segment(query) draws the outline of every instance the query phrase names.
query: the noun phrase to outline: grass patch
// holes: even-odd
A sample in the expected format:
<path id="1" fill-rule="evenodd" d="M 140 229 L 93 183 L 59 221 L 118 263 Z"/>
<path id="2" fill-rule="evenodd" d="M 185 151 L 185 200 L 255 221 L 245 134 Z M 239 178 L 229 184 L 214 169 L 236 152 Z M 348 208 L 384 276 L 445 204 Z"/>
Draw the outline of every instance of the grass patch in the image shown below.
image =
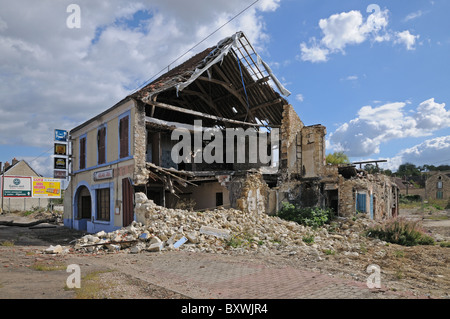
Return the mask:
<path id="1" fill-rule="evenodd" d="M 104 293 L 105 290 L 110 289 L 115 286 L 111 283 L 106 282 L 100 278 L 101 274 L 110 272 L 113 270 L 103 270 L 99 271 L 95 271 L 90 273 L 86 275 L 81 278 L 81 283 L 80 288 L 74 288 L 75 294 L 75 299 L 101 299 L 105 298 Z M 66 286 L 65 289 L 68 290 L 72 290 Z"/>
<path id="2" fill-rule="evenodd" d="M 312 235 L 306 235 L 302 237 L 302 241 L 308 244 L 310 244 L 314 243 L 314 236 Z"/>
<path id="3" fill-rule="evenodd" d="M 67 269 L 67 267 L 64 263 L 57 261 L 59 262 L 50 262 L 40 261 L 35 263 L 29 267 L 32 269 L 38 271 L 56 271 L 63 270 Z"/>
<path id="4" fill-rule="evenodd" d="M 442 215 L 440 216 L 426 216 L 425 219 L 430 220 L 438 220 L 436 221 L 443 220 L 448 220 L 449 218 L 448 216 Z"/>
<path id="5" fill-rule="evenodd" d="M 249 247 L 252 243 L 256 242 L 255 241 L 250 233 L 242 233 L 244 234 L 240 234 L 234 235 L 230 238 L 225 241 L 225 245 L 228 247 L 237 248 L 244 246 Z M 259 245 L 263 245 L 263 240 L 262 242 L 261 240 L 256 243 Z"/>
<path id="6" fill-rule="evenodd" d="M 2 241 L 0 245 L 5 247 L 9 247 L 14 246 L 14 242 L 12 241 Z"/>
<path id="7" fill-rule="evenodd" d="M 400 250 L 398 250 L 394 252 L 394 256 L 397 258 L 403 258 L 405 255 L 404 251 Z"/>
<path id="8" fill-rule="evenodd" d="M 327 255 L 335 255 L 335 251 L 331 249 L 326 249 L 322 251 Z"/>
<path id="9" fill-rule="evenodd" d="M 439 247 L 448 248 L 450 247 L 450 242 L 442 242 L 439 244 L 441 246 Z"/>
<path id="10" fill-rule="evenodd" d="M 378 226 L 369 229 L 366 233 L 368 237 L 377 238 L 384 241 L 392 243 L 406 246 L 427 245 L 434 245 L 435 243 L 432 237 L 425 234 L 418 221 L 409 221 L 403 218 L 396 218 L 389 220 Z"/>

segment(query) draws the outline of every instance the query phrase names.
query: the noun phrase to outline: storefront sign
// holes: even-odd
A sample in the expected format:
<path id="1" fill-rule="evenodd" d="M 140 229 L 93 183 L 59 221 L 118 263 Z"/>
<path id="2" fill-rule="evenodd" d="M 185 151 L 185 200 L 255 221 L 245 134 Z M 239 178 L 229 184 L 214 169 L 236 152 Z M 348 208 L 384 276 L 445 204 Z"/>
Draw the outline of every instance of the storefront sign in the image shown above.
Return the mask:
<path id="1" fill-rule="evenodd" d="M 63 142 L 67 142 L 68 138 L 68 132 L 65 130 L 55 129 L 55 141 Z"/>
<path id="2" fill-rule="evenodd" d="M 54 169 L 63 169 L 63 170 L 67 168 L 67 159 L 65 158 L 59 157 L 55 157 L 54 160 Z"/>
<path id="3" fill-rule="evenodd" d="M 109 170 L 97 171 L 99 172 L 94 172 L 93 177 L 95 181 L 107 179 L 113 178 L 113 169 L 107 169 Z"/>
<path id="4" fill-rule="evenodd" d="M 54 154 L 57 155 L 67 155 L 67 145 L 65 144 L 55 143 L 54 146 Z"/>
<path id="5" fill-rule="evenodd" d="M 54 170 L 54 178 L 61 179 L 66 179 L 67 177 L 67 171 L 65 170 Z"/>

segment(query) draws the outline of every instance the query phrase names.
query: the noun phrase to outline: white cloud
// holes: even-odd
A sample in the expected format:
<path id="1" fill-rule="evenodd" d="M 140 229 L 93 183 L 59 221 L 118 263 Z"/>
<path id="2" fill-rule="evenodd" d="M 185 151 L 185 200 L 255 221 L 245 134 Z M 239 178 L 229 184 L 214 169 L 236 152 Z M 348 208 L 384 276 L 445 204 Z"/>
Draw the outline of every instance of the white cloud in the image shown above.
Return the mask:
<path id="1" fill-rule="evenodd" d="M 199 0 L 183 1 L 144 0 L 131 2 L 123 0 L 80 0 L 76 2 L 81 8 L 81 29 L 69 29 L 66 24 L 68 2 L 40 2 L 32 0 L 2 2 L 0 16 L 0 97 L 1 101 L 0 132 L 0 143 L 48 147 L 52 144 L 53 128 L 70 129 L 112 106 L 141 84 L 245 8 L 243 1 L 233 0 L 216 2 Z M 244 31 L 257 50 L 263 49 L 268 39 L 261 13 L 273 11 L 278 8 L 280 0 L 262 0 L 174 64 L 180 64 L 189 57 L 239 30 Z M 139 21 L 132 21 L 139 12 L 143 18 Z"/>
<path id="2" fill-rule="evenodd" d="M 302 102 L 304 101 L 304 96 L 301 94 L 297 94 L 295 98 L 296 98 L 297 101 Z"/>
<path id="3" fill-rule="evenodd" d="M 328 60 L 328 58 L 329 50 L 321 47 L 313 40 L 314 44 L 310 47 L 306 47 L 308 46 L 304 43 L 300 43 L 301 54 L 300 59 L 304 61 L 317 62 L 324 62 Z"/>
<path id="4" fill-rule="evenodd" d="M 426 164 L 437 166 L 450 163 L 450 136 L 443 136 L 426 140 L 423 142 L 410 148 L 402 150 L 395 156 L 389 159 L 384 168 L 390 169 L 394 171 L 403 163 L 411 163 L 417 166 L 421 166 Z"/>
<path id="5" fill-rule="evenodd" d="M 420 103 L 413 113 L 405 111 L 406 102 L 389 103 L 377 107 L 365 106 L 359 110 L 356 118 L 338 127 L 335 132 L 331 133 L 329 137 L 329 144 L 331 149 L 337 151 L 343 151 L 350 157 L 359 157 L 368 156 L 380 153 L 380 146 L 389 140 L 410 137 L 416 137 L 429 136 L 433 132 L 441 129 L 450 127 L 450 111 L 445 110 L 445 103 L 439 104 L 433 98 Z"/>
<path id="6" fill-rule="evenodd" d="M 324 62 L 328 61 L 328 55 L 334 53 L 340 53 L 345 54 L 345 48 L 349 45 L 355 45 L 360 44 L 368 40 L 375 42 L 394 41 L 394 43 L 400 43 L 405 44 L 408 50 L 412 50 L 416 40 L 419 36 L 412 35 L 408 30 L 401 32 L 394 32 L 387 29 L 388 23 L 388 16 L 389 10 L 376 10 L 364 20 L 360 11 L 354 10 L 331 15 L 329 18 L 319 20 L 319 26 L 323 35 L 321 40 L 317 41 L 314 37 L 310 39 L 311 45 L 309 46 L 304 42 L 300 43 L 301 60 L 312 62 Z"/>
<path id="7" fill-rule="evenodd" d="M 419 10 L 415 12 L 413 12 L 409 14 L 405 17 L 404 21 L 407 22 L 407 21 L 416 19 L 420 17 L 424 14 L 424 12 L 420 10 Z"/>
<path id="8" fill-rule="evenodd" d="M 414 47 L 416 43 L 416 40 L 421 36 L 417 35 L 412 35 L 408 30 L 404 30 L 406 31 L 396 33 L 396 40 L 393 42 L 403 44 L 406 46 L 407 50 L 412 50 L 416 49 Z"/>

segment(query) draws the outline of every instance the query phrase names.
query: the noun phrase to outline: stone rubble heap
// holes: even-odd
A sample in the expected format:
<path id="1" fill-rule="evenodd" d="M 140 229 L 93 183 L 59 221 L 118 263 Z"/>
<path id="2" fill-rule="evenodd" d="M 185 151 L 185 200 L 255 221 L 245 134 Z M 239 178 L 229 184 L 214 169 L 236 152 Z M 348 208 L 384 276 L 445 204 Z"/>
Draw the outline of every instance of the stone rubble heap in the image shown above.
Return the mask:
<path id="1" fill-rule="evenodd" d="M 358 256 L 361 248 L 361 241 L 366 241 L 371 245 L 377 245 L 377 241 L 368 239 L 361 234 L 372 222 L 366 218 L 359 218 L 355 220 L 340 218 L 325 227 L 314 229 L 262 213 L 247 213 L 234 209 L 217 209 L 210 211 L 200 212 L 166 208 L 156 205 L 142 193 L 136 193 L 136 220 L 129 226 L 107 233 L 103 231 L 92 235 L 87 235 L 77 240 L 74 247 L 76 251 L 96 252 L 101 250 L 109 252 L 126 251 L 130 253 L 138 253 L 143 251 L 156 252 L 180 249 L 186 251 L 247 254 L 253 252 L 261 254 L 282 254 L 295 255 L 301 251 L 319 260 L 328 252 L 340 252 L 349 257 Z M 378 245 L 383 246 L 384 242 L 378 241 Z"/>

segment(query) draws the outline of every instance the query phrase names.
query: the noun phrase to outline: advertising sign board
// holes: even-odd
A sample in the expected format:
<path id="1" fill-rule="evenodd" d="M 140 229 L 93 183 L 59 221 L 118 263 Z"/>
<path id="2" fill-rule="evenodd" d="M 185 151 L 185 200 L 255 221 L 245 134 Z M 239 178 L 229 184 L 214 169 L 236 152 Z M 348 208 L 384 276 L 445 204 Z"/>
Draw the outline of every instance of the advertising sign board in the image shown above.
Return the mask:
<path id="1" fill-rule="evenodd" d="M 3 195 L 6 199 L 6 197 L 32 197 L 31 187 L 32 181 L 32 177 L 10 176 L 4 176 L 3 187 Z"/>

